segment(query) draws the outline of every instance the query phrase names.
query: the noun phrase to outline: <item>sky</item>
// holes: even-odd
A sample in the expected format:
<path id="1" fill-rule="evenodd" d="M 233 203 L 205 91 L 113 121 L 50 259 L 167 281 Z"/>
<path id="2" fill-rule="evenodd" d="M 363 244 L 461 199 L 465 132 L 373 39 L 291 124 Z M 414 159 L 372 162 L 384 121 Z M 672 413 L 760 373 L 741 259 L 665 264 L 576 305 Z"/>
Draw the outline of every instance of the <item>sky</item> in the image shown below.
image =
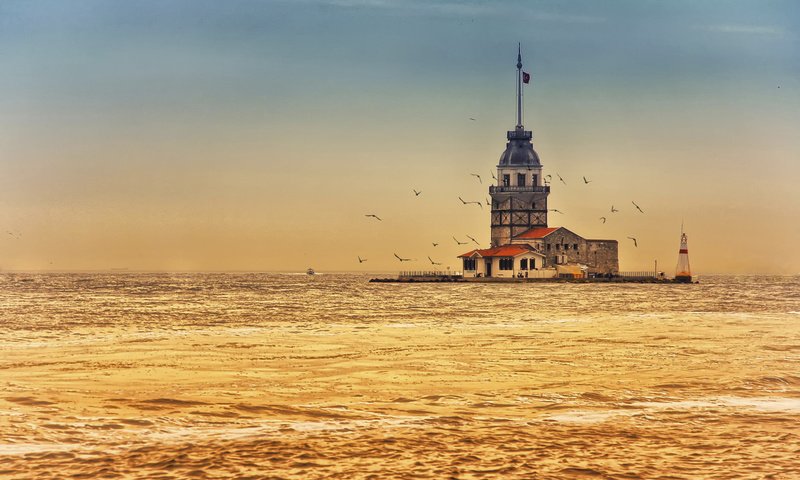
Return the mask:
<path id="1" fill-rule="evenodd" d="M 0 270 L 295 271 L 389 271 L 430 268 L 428 257 L 458 271 L 467 234 L 489 246 L 489 210 L 461 204 L 457 197 L 485 202 L 491 177 L 515 120 L 516 44 L 521 43 L 524 67 L 533 76 L 524 93 L 524 125 L 531 131 L 546 174 L 560 174 L 568 184 L 553 183 L 549 200 L 551 226 L 563 226 L 587 238 L 618 239 L 621 270 L 674 269 L 682 221 L 689 238 L 690 262 L 695 273 L 800 274 L 800 3 L 791 0 L 715 1 L 578 1 L 268 0 L 259 1 L 149 0 L 2 0 L 0 12 Z M 400 265 L 393 253 L 416 260 Z"/>

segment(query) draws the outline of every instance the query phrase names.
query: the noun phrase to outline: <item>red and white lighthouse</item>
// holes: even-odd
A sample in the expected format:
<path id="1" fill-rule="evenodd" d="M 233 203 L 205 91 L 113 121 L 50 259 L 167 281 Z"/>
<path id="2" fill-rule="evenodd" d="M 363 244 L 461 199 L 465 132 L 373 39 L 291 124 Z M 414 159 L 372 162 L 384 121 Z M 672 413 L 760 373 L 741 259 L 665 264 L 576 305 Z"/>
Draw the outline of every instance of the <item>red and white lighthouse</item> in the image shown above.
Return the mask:
<path id="1" fill-rule="evenodd" d="M 687 237 L 682 228 L 678 261 L 676 271 L 675 281 L 685 283 L 691 283 L 692 277 L 688 256 Z"/>

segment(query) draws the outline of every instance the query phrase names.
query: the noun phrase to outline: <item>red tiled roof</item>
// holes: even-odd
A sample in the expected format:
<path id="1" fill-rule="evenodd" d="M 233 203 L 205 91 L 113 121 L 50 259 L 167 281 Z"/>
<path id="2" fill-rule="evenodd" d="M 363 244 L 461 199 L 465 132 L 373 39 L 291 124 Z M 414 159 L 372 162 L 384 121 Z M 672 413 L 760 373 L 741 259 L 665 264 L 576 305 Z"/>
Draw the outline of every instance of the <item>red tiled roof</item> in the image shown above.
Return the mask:
<path id="1" fill-rule="evenodd" d="M 540 254 L 527 245 L 523 244 L 509 244 L 487 249 L 476 249 L 459 256 L 460 257 L 471 257 L 477 254 L 483 257 L 511 257 L 526 253 L 534 253 Z"/>
<path id="2" fill-rule="evenodd" d="M 516 239 L 538 239 L 543 238 L 553 232 L 557 230 L 562 227 L 535 227 L 520 234 L 514 237 Z"/>

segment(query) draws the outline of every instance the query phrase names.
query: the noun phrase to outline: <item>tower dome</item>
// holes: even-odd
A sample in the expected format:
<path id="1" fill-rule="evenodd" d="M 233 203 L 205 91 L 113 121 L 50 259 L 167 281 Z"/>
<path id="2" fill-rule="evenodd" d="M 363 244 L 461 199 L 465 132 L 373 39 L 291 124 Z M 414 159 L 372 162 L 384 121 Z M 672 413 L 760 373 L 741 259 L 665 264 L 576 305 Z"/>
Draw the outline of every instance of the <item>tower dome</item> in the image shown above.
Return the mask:
<path id="1" fill-rule="evenodd" d="M 523 127 L 519 126 L 513 131 L 507 131 L 508 142 L 505 150 L 501 155 L 499 162 L 499 166 L 541 166 L 540 160 L 531 142 L 532 136 L 532 131 L 525 131 Z"/>

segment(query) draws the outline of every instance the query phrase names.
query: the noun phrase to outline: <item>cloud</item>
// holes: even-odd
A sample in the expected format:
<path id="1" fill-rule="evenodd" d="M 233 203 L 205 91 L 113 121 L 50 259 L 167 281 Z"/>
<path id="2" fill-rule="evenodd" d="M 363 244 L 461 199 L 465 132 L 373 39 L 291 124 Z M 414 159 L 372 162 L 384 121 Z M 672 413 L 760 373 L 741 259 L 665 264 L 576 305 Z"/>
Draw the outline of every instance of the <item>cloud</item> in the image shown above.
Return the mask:
<path id="1" fill-rule="evenodd" d="M 305 0 L 305 3 L 311 3 L 349 9 L 372 9 L 391 10 L 395 12 L 404 12 L 410 14 L 431 14 L 465 16 L 507 15 L 510 9 L 499 3 L 484 3 L 449 1 L 403 0 Z M 606 18 L 583 15 L 575 15 L 555 13 L 532 13 L 524 16 L 534 21 L 587 24 L 605 22 Z"/>
<path id="2" fill-rule="evenodd" d="M 465 2 L 433 2 L 410 0 L 306 0 L 306 3 L 313 3 L 349 9 L 378 9 L 398 11 L 409 13 L 428 13 L 452 15 L 473 16 L 498 13 L 497 9 L 486 5 L 482 5 Z"/>
<path id="3" fill-rule="evenodd" d="M 785 32 L 782 28 L 778 27 L 770 26 L 744 25 L 723 24 L 716 25 L 708 25 L 695 27 L 698 29 L 718 33 L 735 34 L 758 35 L 783 36 Z"/>
<path id="4" fill-rule="evenodd" d="M 606 22 L 606 18 L 604 17 L 581 15 L 557 14 L 549 13 L 535 13 L 528 17 L 534 20 L 565 23 L 593 24 Z"/>

